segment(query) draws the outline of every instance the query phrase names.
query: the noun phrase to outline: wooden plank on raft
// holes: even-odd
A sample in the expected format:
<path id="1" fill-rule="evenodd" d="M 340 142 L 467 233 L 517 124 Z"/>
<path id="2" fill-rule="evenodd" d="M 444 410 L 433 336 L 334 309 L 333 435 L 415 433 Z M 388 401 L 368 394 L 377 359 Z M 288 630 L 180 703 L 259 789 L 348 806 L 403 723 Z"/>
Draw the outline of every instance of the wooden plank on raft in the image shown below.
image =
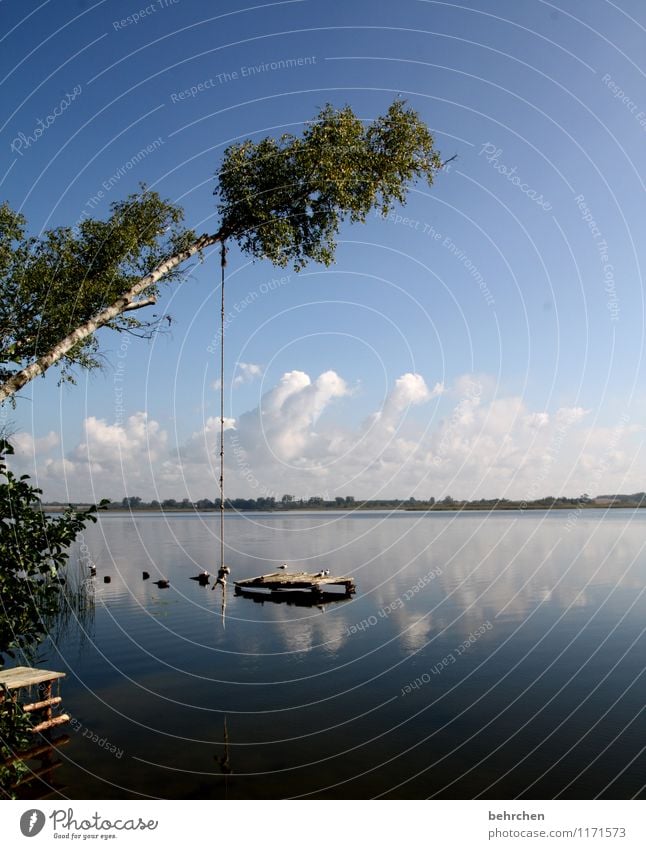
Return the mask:
<path id="1" fill-rule="evenodd" d="M 317 590 L 324 593 L 328 587 L 344 587 L 347 593 L 352 593 L 356 591 L 353 579 L 346 577 L 327 576 L 302 572 L 293 573 L 277 572 L 237 581 L 234 585 L 242 590 L 262 587 L 272 590 Z"/>

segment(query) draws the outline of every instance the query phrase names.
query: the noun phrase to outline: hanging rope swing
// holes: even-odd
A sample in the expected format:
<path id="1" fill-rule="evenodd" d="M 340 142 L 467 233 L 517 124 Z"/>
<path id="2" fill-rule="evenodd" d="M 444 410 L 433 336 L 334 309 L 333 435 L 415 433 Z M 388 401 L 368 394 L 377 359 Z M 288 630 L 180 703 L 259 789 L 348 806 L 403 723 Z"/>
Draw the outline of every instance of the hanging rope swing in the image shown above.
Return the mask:
<path id="1" fill-rule="evenodd" d="M 322 570 L 318 574 L 312 575 L 304 572 L 291 574 L 279 573 L 261 576 L 236 582 L 236 595 L 239 589 L 252 592 L 261 586 L 263 593 L 268 589 L 272 591 L 290 590 L 311 592 L 317 602 L 326 594 L 336 590 L 336 595 L 347 598 L 355 592 L 354 581 L 350 578 L 329 578 L 329 570 Z M 227 249 L 223 241 L 220 248 L 221 270 L 220 342 L 220 443 L 219 447 L 220 463 L 219 485 L 220 489 L 220 552 L 218 573 L 212 589 L 219 585 L 222 589 L 222 623 L 224 628 L 225 621 L 227 586 L 227 578 L 231 570 L 224 562 L 224 523 L 225 501 L 224 473 L 224 352 L 225 310 L 225 274 Z M 281 568 L 286 568 L 285 563 Z"/>
<path id="2" fill-rule="evenodd" d="M 221 262 L 221 302 L 220 353 L 220 444 L 219 448 L 220 460 L 220 474 L 219 478 L 220 496 L 220 560 L 217 579 L 212 588 L 214 588 L 219 584 L 223 587 L 223 609 L 224 611 L 227 575 L 231 573 L 229 567 L 224 564 L 224 521 L 225 501 L 224 478 L 224 354 L 225 306 L 225 280 L 226 256 L 227 250 L 224 240 L 221 244 L 220 256 Z"/>

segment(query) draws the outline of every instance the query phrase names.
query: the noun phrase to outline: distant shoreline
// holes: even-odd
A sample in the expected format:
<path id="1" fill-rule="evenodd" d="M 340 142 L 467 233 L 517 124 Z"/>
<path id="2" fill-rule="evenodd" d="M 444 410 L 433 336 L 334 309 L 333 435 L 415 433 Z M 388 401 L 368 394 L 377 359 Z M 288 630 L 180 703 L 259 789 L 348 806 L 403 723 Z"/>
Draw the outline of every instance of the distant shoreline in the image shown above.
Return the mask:
<path id="1" fill-rule="evenodd" d="M 474 502 L 450 505 L 438 504 L 431 506 L 373 504 L 355 505 L 351 507 L 337 506 L 306 505 L 286 508 L 279 506 L 272 508 L 247 508 L 227 507 L 225 513 L 261 513 L 294 514 L 302 512 L 331 512 L 347 514 L 375 511 L 431 513 L 490 512 L 566 511 L 624 509 L 637 509 L 646 508 L 646 502 L 615 501 L 611 503 L 558 503 L 551 505 L 516 502 L 506 502 L 493 505 Z M 132 514 L 143 513 L 166 514 L 194 514 L 219 513 L 219 508 L 175 507 L 166 508 L 145 506 L 131 508 L 116 506 L 99 512 L 99 516 L 103 514 Z M 67 509 L 67 505 L 55 504 L 42 504 L 42 511 L 50 513 L 62 513 Z M 77 510 L 85 509 L 91 505 L 85 503 L 73 505 Z"/>

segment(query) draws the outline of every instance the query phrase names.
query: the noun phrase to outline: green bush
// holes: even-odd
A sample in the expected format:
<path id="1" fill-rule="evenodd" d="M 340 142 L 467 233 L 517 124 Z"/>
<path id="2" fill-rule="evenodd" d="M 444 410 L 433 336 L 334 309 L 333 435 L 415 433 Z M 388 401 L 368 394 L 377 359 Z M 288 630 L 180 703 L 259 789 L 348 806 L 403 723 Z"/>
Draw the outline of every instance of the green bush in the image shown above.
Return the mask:
<path id="1" fill-rule="evenodd" d="M 65 581 L 62 573 L 68 558 L 68 548 L 89 521 L 96 521 L 97 505 L 80 512 L 70 507 L 61 516 L 49 517 L 43 512 L 40 498 L 41 490 L 31 486 L 27 474 L 18 478 L 7 468 L 6 457 L 13 454 L 13 448 L 6 439 L 0 439 L 0 667 L 4 665 L 3 654 L 13 658 L 16 650 L 27 650 L 46 635 L 46 620 L 56 613 L 60 599 L 61 584 Z M 103 501 L 99 506 L 103 507 L 107 502 Z"/>

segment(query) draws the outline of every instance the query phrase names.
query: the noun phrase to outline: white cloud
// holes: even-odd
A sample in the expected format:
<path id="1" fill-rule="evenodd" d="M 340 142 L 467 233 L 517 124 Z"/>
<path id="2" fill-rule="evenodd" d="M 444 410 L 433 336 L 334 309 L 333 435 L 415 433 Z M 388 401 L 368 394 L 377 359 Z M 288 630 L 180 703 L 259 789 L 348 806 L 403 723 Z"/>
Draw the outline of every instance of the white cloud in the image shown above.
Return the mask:
<path id="1" fill-rule="evenodd" d="M 394 388 L 388 396 L 382 410 L 375 414 L 375 420 L 387 429 L 394 430 L 402 415 L 409 407 L 422 404 L 444 393 L 444 386 L 440 383 L 436 383 L 433 389 L 429 390 L 422 376 L 418 374 L 406 373 L 396 380 Z"/>
<path id="2" fill-rule="evenodd" d="M 313 382 L 305 372 L 295 370 L 284 374 L 277 386 L 264 395 L 258 408 L 241 416 L 238 423 L 239 441 L 244 451 L 257 462 L 264 462 L 272 456 L 280 463 L 291 463 L 300 465 L 315 443 L 320 443 L 321 437 L 315 430 L 316 421 L 332 401 L 348 394 L 347 384 L 333 371 L 324 372 Z"/>
<path id="3" fill-rule="evenodd" d="M 45 497 L 55 500 L 95 500 L 101 497 L 138 493 L 139 488 L 152 497 L 156 472 L 168 454 L 168 436 L 158 422 L 149 419 L 146 413 L 138 412 L 123 423 L 110 424 L 93 416 L 85 418 L 82 441 L 67 455 L 53 455 L 51 450 L 58 442 L 50 433 L 46 439 L 50 449 L 50 456 L 31 457 L 23 450 L 31 437 L 27 434 L 19 434 L 12 440 L 17 449 L 16 459 L 21 471 L 32 475 L 43 489 Z"/>
<path id="4" fill-rule="evenodd" d="M 10 438 L 15 450 L 20 453 L 33 455 L 45 453 L 58 445 L 60 441 L 59 436 L 54 431 L 50 431 L 46 436 L 35 439 L 30 433 L 26 432 L 17 433 Z"/>
<path id="5" fill-rule="evenodd" d="M 344 378 L 330 369 L 313 378 L 301 370 L 288 371 L 264 394 L 256 408 L 226 422 L 227 491 L 233 496 L 255 497 L 289 492 L 301 496 L 351 494 L 358 498 L 428 496 L 534 498 L 548 495 L 642 490 L 646 467 L 640 451 L 642 430 L 636 426 L 600 427 L 590 424 L 591 412 L 577 406 L 565 406 L 552 412 L 530 409 L 519 396 L 496 397 L 490 379 L 469 375 L 458 378 L 449 388 L 438 382 L 431 388 L 420 374 L 405 373 L 396 380 L 382 405 L 354 429 L 344 425 L 346 405 L 361 403 L 361 396 L 351 392 Z M 49 498 L 121 497 L 125 494 L 147 498 L 188 497 L 196 499 L 213 493 L 218 471 L 219 417 L 209 418 L 178 446 L 160 425 L 141 411 L 119 425 L 91 416 L 85 420 L 83 437 L 74 449 L 63 454 L 55 432 L 36 440 L 30 434 L 17 434 L 13 439 L 17 452 L 14 464 L 32 474 L 35 461 L 39 483 Z"/>
<path id="6" fill-rule="evenodd" d="M 147 412 L 138 412 L 128 418 L 126 424 L 109 424 L 104 420 L 91 416 L 86 419 L 84 425 L 85 439 L 75 450 L 73 458 L 79 462 L 104 463 L 111 463 L 117 458 L 125 463 L 157 460 L 162 455 L 167 443 L 167 436 L 157 421 L 148 419 Z"/>
<path id="7" fill-rule="evenodd" d="M 257 379 L 261 378 L 263 374 L 263 369 L 260 365 L 252 363 L 238 362 L 236 364 L 234 376 L 232 382 L 232 387 L 236 388 L 244 384 L 250 383 Z M 211 383 L 211 388 L 215 390 L 220 390 L 222 386 L 221 378 L 219 378 Z"/>
<path id="8" fill-rule="evenodd" d="M 233 380 L 233 388 L 243 384 L 251 382 L 263 376 L 263 369 L 259 364 L 239 362 L 236 365 L 236 374 Z"/>

